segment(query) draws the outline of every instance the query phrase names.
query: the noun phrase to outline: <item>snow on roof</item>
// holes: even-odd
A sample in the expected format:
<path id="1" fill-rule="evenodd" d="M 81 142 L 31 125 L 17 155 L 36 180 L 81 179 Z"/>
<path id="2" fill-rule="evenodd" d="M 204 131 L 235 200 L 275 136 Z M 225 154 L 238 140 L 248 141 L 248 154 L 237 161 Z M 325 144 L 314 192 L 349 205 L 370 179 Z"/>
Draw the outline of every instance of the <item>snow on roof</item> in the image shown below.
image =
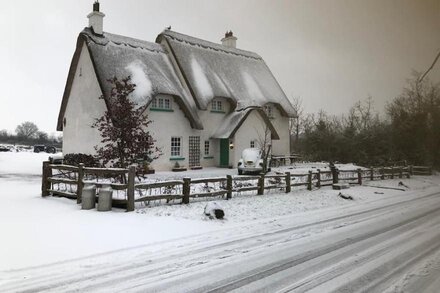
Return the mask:
<path id="1" fill-rule="evenodd" d="M 243 111 L 235 111 L 225 116 L 224 120 L 222 122 L 219 127 L 216 131 L 212 136 L 212 138 L 217 138 L 222 139 L 229 138 L 232 136 L 232 132 L 238 127 L 240 123 L 247 115 L 250 111 L 252 109 L 247 109 Z"/>
<path id="2" fill-rule="evenodd" d="M 234 111 L 226 115 L 224 119 L 220 125 L 211 137 L 212 138 L 224 139 L 233 137 L 235 133 L 251 112 L 253 110 L 257 111 L 270 131 L 271 131 L 271 135 L 272 139 L 279 139 L 279 136 L 276 130 L 270 120 L 265 113 L 265 112 L 258 108 L 254 107 L 250 107 L 245 109 L 237 111 Z"/>
<path id="3" fill-rule="evenodd" d="M 100 82 L 104 94 L 108 95 L 110 91 L 111 85 L 107 80 L 115 76 L 119 78 L 124 78 L 131 74 L 133 83 L 137 85 L 133 97 L 137 102 L 147 105 L 151 100 L 151 98 L 158 94 L 167 94 L 177 97 L 187 110 L 186 114 L 190 116 L 195 128 L 199 129 L 203 128 L 197 113 L 197 108 L 193 98 L 185 91 L 177 76 L 165 51 L 160 44 L 152 43 L 105 32 L 102 37 L 93 33 L 90 28 L 85 28 L 80 35 L 85 36 L 87 44 L 93 60 L 97 76 Z"/>
<path id="4" fill-rule="evenodd" d="M 234 48 L 224 46 L 168 30 L 166 30 L 156 39 L 157 43 L 164 37 L 168 42 L 177 61 L 185 76 L 188 83 L 194 94 L 199 108 L 206 110 L 213 97 L 222 97 L 231 98 L 242 108 L 253 106 L 262 106 L 267 103 L 279 104 L 285 115 L 292 116 L 297 115 L 290 102 L 262 58 L 255 53 Z"/>

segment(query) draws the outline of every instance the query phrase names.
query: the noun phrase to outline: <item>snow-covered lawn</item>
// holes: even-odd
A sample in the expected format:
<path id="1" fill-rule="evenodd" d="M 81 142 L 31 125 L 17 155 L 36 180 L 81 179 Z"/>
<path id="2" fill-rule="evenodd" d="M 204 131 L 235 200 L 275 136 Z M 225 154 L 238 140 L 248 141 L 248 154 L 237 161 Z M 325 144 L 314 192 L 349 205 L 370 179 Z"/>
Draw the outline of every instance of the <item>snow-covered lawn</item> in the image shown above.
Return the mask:
<path id="1" fill-rule="evenodd" d="M 48 154 L 23 153 L 0 153 L 0 197 L 2 201 L 2 208 L 0 214 L 0 231 L 2 236 L 0 243 L 0 271 L 32 266 L 72 259 L 174 239 L 228 230 L 232 233 L 245 225 L 250 226 L 259 222 L 288 217 L 294 215 L 294 219 L 303 219 L 330 212 L 338 213 L 338 209 L 400 196 L 404 192 L 397 190 L 377 188 L 377 186 L 398 187 L 398 182 L 402 181 L 411 191 L 420 190 L 434 185 L 438 186 L 440 181 L 438 176 L 366 182 L 365 183 L 376 187 L 356 186 L 342 192 L 353 197 L 354 201 L 344 200 L 337 196 L 340 191 L 334 191 L 327 187 L 318 190 L 310 191 L 299 189 L 288 194 L 278 191 L 272 191 L 262 196 L 240 196 L 228 201 L 217 200 L 226 212 L 225 220 L 209 220 L 202 214 L 207 201 L 192 202 L 188 205 L 165 205 L 141 208 L 131 214 L 114 208 L 112 212 L 83 211 L 74 201 L 55 197 L 42 198 L 40 194 L 41 186 L 41 162 L 47 159 Z M 159 172 L 151 177 L 157 179 L 168 179 L 185 176 L 198 177 L 222 176 L 226 174 L 235 174 L 236 170 L 210 168 L 202 171 L 189 171 L 185 173 Z M 312 167 L 325 169 L 325 163 L 297 164 L 294 170 L 308 170 Z M 338 166 L 342 168 L 352 169 L 356 166 Z"/>

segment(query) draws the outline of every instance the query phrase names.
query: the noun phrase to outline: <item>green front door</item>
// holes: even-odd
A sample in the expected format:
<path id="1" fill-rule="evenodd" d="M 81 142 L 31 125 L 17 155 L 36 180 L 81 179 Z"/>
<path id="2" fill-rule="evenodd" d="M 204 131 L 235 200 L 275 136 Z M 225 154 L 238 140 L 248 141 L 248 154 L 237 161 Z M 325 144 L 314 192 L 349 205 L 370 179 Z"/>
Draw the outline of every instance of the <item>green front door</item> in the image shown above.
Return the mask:
<path id="1" fill-rule="evenodd" d="M 223 167 L 228 167 L 229 165 L 229 139 L 220 139 L 220 166 Z"/>

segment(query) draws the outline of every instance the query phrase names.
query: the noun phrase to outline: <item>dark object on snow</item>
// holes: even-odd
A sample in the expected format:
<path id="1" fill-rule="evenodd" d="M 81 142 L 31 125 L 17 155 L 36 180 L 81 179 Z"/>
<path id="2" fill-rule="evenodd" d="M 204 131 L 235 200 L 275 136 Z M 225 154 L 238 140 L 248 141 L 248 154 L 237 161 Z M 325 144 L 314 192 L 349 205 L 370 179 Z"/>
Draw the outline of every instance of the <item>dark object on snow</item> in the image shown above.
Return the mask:
<path id="1" fill-rule="evenodd" d="M 409 189 L 409 186 L 405 185 L 401 180 L 398 184 L 398 186 L 402 186 Z"/>
<path id="2" fill-rule="evenodd" d="M 374 192 L 376 194 L 385 194 L 382 192 L 376 192 L 378 191 Z"/>
<path id="3" fill-rule="evenodd" d="M 50 153 L 56 153 L 56 147 L 52 146 L 39 145 L 35 145 L 33 151 L 35 153 L 43 152 Z"/>
<path id="4" fill-rule="evenodd" d="M 220 209 L 216 209 L 214 210 L 215 218 L 219 219 L 223 219 L 224 217 L 224 211 Z"/>
<path id="5" fill-rule="evenodd" d="M 12 151 L 10 149 L 3 146 L 0 146 L 0 152 L 7 152 Z"/>
<path id="6" fill-rule="evenodd" d="M 204 211 L 205 215 L 209 217 L 211 219 L 223 219 L 225 215 L 225 214 L 221 206 L 215 202 L 209 202 L 205 207 Z"/>
<path id="7" fill-rule="evenodd" d="M 347 200 L 353 200 L 353 197 L 351 195 L 347 195 L 343 194 L 341 192 L 337 195 L 340 197 Z"/>

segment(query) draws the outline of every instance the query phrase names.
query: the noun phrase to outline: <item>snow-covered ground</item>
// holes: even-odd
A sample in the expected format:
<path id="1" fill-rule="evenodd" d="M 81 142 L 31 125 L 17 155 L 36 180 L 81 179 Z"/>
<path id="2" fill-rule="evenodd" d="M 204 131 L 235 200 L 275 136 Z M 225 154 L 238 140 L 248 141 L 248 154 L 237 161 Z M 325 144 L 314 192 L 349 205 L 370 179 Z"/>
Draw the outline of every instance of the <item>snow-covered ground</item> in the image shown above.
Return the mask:
<path id="1" fill-rule="evenodd" d="M 21 278 L 43 278 L 43 274 L 66 274 L 73 275 L 89 268 L 100 268 L 143 263 L 143 258 L 166 258 L 173 262 L 183 261 L 186 250 L 192 249 L 205 251 L 209 247 L 232 241 L 244 241 L 283 229 L 298 229 L 304 225 L 316 228 L 302 228 L 301 233 L 286 234 L 287 244 L 299 237 L 310 245 L 318 232 L 329 237 L 317 242 L 331 244 L 334 236 L 330 236 L 330 231 L 366 220 L 352 216 L 338 220 L 334 227 L 315 227 L 314 223 L 336 219 L 348 214 L 357 215 L 369 209 L 373 211 L 387 205 L 396 205 L 406 201 L 414 201 L 414 207 L 421 208 L 416 204 L 418 198 L 424 198 L 427 194 L 440 191 L 440 176 L 364 182 L 366 186 L 356 186 L 342 192 L 353 197 L 353 201 L 343 199 L 337 196 L 339 192 L 326 187 L 312 191 L 298 189 L 288 194 L 278 191 L 272 191 L 262 196 L 239 196 L 229 200 L 216 200 L 226 212 L 225 220 L 209 220 L 203 213 L 206 201 L 193 202 L 188 205 L 164 205 L 141 208 L 130 214 L 114 208 L 112 212 L 82 211 L 73 200 L 50 197 L 40 198 L 41 181 L 41 162 L 47 158 L 48 154 L 20 153 L 0 153 L 0 195 L 3 204 L 0 214 L 0 230 L 2 235 L 0 245 L 0 291 L 15 291 L 15 284 Z M 399 288 L 411 288 L 421 279 L 414 277 L 426 271 L 433 272 L 439 267 L 438 254 L 433 261 L 420 263 L 402 276 L 401 280 L 392 287 L 399 292 Z M 163 172 L 153 175 L 153 179 L 170 179 L 176 176 L 207 177 L 223 176 L 237 170 L 213 169 L 183 173 Z M 412 210 L 412 204 L 402 204 L 402 208 L 376 214 L 385 219 L 384 223 L 389 223 Z M 298 164 L 289 170 L 299 171 L 326 167 L 324 163 Z M 236 250 L 225 244 L 224 249 L 236 256 L 245 254 L 243 246 Z M 407 191 L 379 188 L 384 187 L 400 188 L 399 180 L 409 187 Z M 53 287 L 55 292 L 83 288 L 82 287 Z M 435 199 L 430 198 L 423 201 L 426 208 L 436 205 Z M 254 262 L 241 259 L 247 266 L 258 265 L 258 261 L 253 258 Z M 272 247 L 269 240 L 261 238 L 262 242 Z M 36 281 L 36 284 L 50 284 L 50 282 Z M 352 170 L 355 166 L 338 166 Z M 88 281 L 84 288 L 92 285 L 94 281 Z M 277 238 L 276 248 L 283 242 Z M 202 260 L 196 263 L 202 266 L 206 261 Z M 374 219 L 375 215 L 369 215 L 368 221 Z M 255 242 L 243 243 L 253 247 Z M 39 287 L 30 283 L 30 289 Z M 55 262 L 59 264 L 40 267 Z M 256 251 L 264 252 L 260 246 Z M 215 247 L 208 251 L 215 253 Z"/>

